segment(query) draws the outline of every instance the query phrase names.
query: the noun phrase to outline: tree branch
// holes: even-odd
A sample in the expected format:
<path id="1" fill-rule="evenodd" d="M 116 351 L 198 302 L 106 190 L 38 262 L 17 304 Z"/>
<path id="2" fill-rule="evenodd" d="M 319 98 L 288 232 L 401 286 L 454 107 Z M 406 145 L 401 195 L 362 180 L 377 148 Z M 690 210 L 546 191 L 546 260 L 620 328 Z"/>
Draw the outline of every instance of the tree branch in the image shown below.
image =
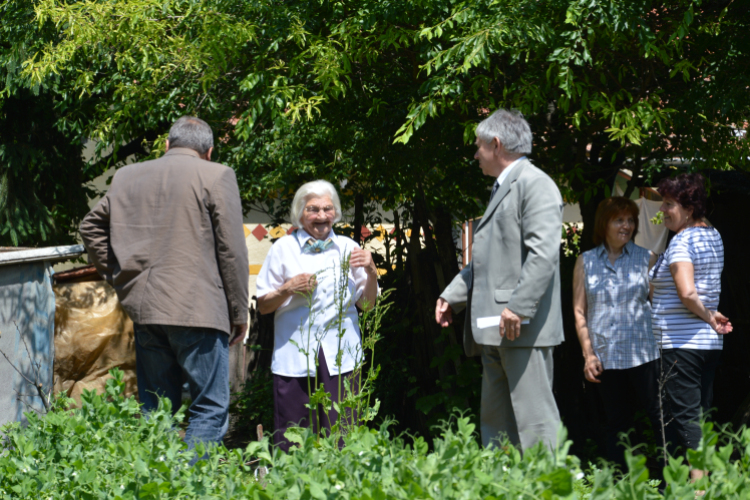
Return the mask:
<path id="1" fill-rule="evenodd" d="M 133 154 L 146 155 L 150 152 L 143 147 L 144 140 L 152 142 L 158 138 L 158 133 L 155 131 L 148 131 L 122 146 L 116 147 L 110 154 L 99 159 L 92 167 L 96 171 L 104 171 L 113 164 L 126 159 Z"/>

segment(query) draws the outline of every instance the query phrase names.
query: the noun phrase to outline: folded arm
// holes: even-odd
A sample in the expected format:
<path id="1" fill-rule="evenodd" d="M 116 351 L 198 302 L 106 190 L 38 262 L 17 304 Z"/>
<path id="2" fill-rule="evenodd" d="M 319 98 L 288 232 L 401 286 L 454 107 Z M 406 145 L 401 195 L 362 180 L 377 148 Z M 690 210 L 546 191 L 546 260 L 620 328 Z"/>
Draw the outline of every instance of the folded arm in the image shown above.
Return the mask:
<path id="1" fill-rule="evenodd" d="M 722 334 L 730 333 L 733 329 L 732 325 L 724 315 L 717 311 L 707 309 L 700 299 L 695 285 L 694 276 L 694 265 L 690 262 L 676 262 L 670 265 L 670 271 L 673 277 L 679 298 L 683 305 L 690 311 L 701 319 L 709 324 L 717 333 Z"/>
<path id="2" fill-rule="evenodd" d="M 257 297 L 258 311 L 262 314 L 269 314 L 276 311 L 280 307 L 294 294 L 307 294 L 314 290 L 317 285 L 316 274 L 303 273 L 295 276 L 287 280 L 279 287 L 270 291 L 262 296 Z"/>
<path id="3" fill-rule="evenodd" d="M 378 275 L 377 268 L 372 258 L 372 253 L 366 250 L 356 247 L 351 251 L 350 262 L 351 269 L 362 269 L 366 276 L 366 280 L 363 292 L 357 304 L 360 308 L 368 310 L 374 307 L 377 299 L 378 291 L 378 285 L 377 281 Z"/>

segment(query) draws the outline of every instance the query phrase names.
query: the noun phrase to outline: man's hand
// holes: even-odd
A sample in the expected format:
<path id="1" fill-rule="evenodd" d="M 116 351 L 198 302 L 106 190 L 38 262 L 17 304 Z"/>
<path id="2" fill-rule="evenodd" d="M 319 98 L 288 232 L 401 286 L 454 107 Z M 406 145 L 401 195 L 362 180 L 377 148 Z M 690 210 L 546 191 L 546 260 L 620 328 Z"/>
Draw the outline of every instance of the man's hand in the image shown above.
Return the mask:
<path id="1" fill-rule="evenodd" d="M 305 273 L 301 273 L 287 280 L 282 287 L 283 291 L 289 294 L 301 293 L 305 294 L 311 292 L 317 286 L 317 282 L 315 274 Z"/>
<path id="2" fill-rule="evenodd" d="M 377 276 L 377 268 L 372 258 L 372 255 L 370 251 L 358 248 L 354 248 L 351 253 L 350 260 L 350 266 L 353 268 L 363 268 L 369 276 Z"/>
<path id="3" fill-rule="evenodd" d="M 499 330 L 501 338 L 505 337 L 512 342 L 520 336 L 521 322 L 522 322 L 521 317 L 517 315 L 505 307 L 501 314 Z"/>
<path id="4" fill-rule="evenodd" d="M 246 333 L 248 329 L 248 323 L 242 324 L 233 324 L 231 329 L 231 333 L 229 341 L 229 347 L 233 346 L 244 340 Z"/>
<path id="5" fill-rule="evenodd" d="M 584 371 L 585 378 L 590 382 L 597 383 L 602 382 L 597 378 L 603 371 L 603 367 L 598 357 L 594 355 L 586 358 L 585 362 Z"/>
<path id="6" fill-rule="evenodd" d="M 441 327 L 448 327 L 452 322 L 452 309 L 449 303 L 442 298 L 438 298 L 436 305 L 435 315 L 436 321 Z"/>

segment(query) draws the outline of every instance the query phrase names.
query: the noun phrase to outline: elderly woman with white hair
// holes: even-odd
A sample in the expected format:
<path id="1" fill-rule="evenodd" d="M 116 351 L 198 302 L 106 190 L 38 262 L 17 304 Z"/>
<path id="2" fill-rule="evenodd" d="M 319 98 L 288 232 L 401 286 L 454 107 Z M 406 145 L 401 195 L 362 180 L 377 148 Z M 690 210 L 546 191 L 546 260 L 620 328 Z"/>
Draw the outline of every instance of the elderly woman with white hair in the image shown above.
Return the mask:
<path id="1" fill-rule="evenodd" d="M 331 226 L 343 217 L 340 202 L 335 188 L 328 181 L 318 180 L 305 184 L 298 189 L 292 202 L 291 220 L 299 228 L 291 234 L 281 238 L 272 246 L 259 273 L 256 284 L 258 308 L 261 314 L 275 313 L 274 346 L 272 361 L 274 396 L 275 443 L 287 452 L 291 443 L 283 435 L 290 426 L 309 427 L 308 390 L 308 377 L 314 379 L 315 375 L 335 402 L 339 400 L 339 377 L 350 377 L 362 352 L 356 305 L 372 308 L 377 296 L 377 269 L 370 254 L 351 239 L 334 233 Z M 339 330 L 335 291 L 340 281 L 342 259 L 350 254 L 347 288 L 344 292 L 343 324 Z M 319 408 L 312 412 L 313 428 L 317 429 L 319 423 L 328 430 L 337 421 L 337 412 L 332 409 L 327 413 Z M 311 293 L 312 315 L 308 302 Z"/>

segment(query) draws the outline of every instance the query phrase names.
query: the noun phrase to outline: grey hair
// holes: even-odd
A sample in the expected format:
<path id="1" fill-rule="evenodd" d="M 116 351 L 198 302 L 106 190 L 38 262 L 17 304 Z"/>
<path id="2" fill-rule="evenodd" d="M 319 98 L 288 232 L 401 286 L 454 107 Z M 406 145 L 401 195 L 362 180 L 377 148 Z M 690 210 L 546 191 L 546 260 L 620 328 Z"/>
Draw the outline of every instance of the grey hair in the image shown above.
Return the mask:
<path id="1" fill-rule="evenodd" d="M 304 184 L 297 190 L 293 199 L 290 214 L 292 223 L 298 227 L 302 227 L 302 219 L 304 208 L 309 199 L 315 197 L 322 197 L 329 196 L 335 209 L 335 214 L 334 223 L 339 222 L 342 217 L 342 211 L 339 197 L 335 188 L 330 182 L 323 180 L 316 180 Z"/>
<path id="2" fill-rule="evenodd" d="M 201 155 L 207 154 L 208 150 L 213 147 L 213 134 L 210 126 L 204 121 L 196 117 L 188 116 L 183 116 L 176 121 L 171 127 L 168 138 L 170 148 L 174 148 L 179 147 L 193 149 Z"/>
<path id="3" fill-rule="evenodd" d="M 506 110 L 501 108 L 496 111 L 490 116 L 481 122 L 476 129 L 476 136 L 484 142 L 489 144 L 496 136 L 507 152 L 518 154 L 530 154 L 532 151 L 532 133 L 529 125 L 520 112 L 516 110 Z"/>

